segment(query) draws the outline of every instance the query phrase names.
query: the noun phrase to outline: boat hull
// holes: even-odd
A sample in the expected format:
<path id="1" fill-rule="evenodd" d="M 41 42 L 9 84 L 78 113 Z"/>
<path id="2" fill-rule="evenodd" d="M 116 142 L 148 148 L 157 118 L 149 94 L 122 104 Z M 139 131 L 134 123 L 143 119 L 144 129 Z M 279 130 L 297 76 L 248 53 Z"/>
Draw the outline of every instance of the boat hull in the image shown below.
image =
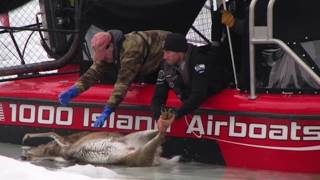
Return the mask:
<path id="1" fill-rule="evenodd" d="M 231 89 L 227 89 L 209 99 L 197 111 L 174 122 L 168 131 L 168 136 L 172 138 L 202 140 L 213 142 L 218 146 L 211 156 L 221 156 L 221 163 L 229 166 L 242 168 L 275 170 L 297 172 L 320 173 L 320 167 L 315 165 L 320 163 L 320 105 L 320 97 L 316 95 L 298 95 L 262 94 L 255 100 L 249 100 L 247 94 Z M 0 121 L 1 129 L 9 128 L 13 132 L 8 135 L 1 133 L 0 140 L 17 143 L 24 134 L 18 132 L 20 128 L 29 128 L 28 132 L 33 130 L 44 131 L 53 130 L 58 132 L 91 131 L 114 131 L 126 133 L 148 129 L 157 129 L 156 122 L 152 117 L 150 106 L 154 85 L 133 85 L 126 98 L 117 111 L 112 114 L 103 127 L 99 129 L 93 128 L 94 122 L 103 109 L 104 103 L 112 91 L 112 85 L 97 85 L 78 97 L 67 107 L 61 106 L 57 100 L 58 93 L 72 85 L 77 76 L 66 76 L 67 81 L 60 81 L 58 77 L 40 78 L 29 80 L 22 80 L 1 84 L 0 97 Z M 179 107 L 181 103 L 172 91 L 170 92 L 167 106 Z M 10 134 L 19 134 L 13 138 Z"/>

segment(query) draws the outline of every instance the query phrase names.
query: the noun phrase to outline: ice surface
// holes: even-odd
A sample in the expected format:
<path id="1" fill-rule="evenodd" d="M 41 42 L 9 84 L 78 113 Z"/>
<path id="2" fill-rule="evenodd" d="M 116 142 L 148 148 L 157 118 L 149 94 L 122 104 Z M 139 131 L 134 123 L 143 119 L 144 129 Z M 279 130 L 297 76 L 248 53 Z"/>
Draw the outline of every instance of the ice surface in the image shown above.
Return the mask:
<path id="1" fill-rule="evenodd" d="M 62 180 L 73 180 L 71 179 L 84 180 L 106 179 L 108 180 L 117 179 L 121 179 L 124 177 L 107 168 L 103 167 L 96 167 L 92 165 L 76 165 L 56 170 L 50 170 L 43 167 L 37 166 L 30 163 L 17 160 L 3 156 L 0 156 L 0 179 L 3 180 Z"/>

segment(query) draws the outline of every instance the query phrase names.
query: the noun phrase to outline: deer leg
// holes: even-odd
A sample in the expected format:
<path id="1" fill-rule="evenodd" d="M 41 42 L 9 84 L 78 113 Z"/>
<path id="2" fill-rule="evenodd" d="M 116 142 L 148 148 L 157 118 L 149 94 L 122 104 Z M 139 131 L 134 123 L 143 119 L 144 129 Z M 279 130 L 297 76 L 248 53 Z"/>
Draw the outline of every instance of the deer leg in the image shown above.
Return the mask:
<path id="1" fill-rule="evenodd" d="M 64 147 L 69 145 L 67 144 L 69 143 L 65 142 L 64 137 L 61 136 L 53 132 L 49 132 L 45 133 L 29 133 L 25 134 L 25 136 L 23 138 L 22 143 L 23 143 L 28 139 L 32 138 L 47 137 L 52 138 L 60 147 Z"/>
<path id="2" fill-rule="evenodd" d="M 157 148 L 164 143 L 165 139 L 165 133 L 163 133 L 159 132 L 158 134 L 143 146 L 142 153 L 155 153 Z"/>
<path id="3" fill-rule="evenodd" d="M 153 165 L 154 160 L 160 146 L 164 141 L 165 139 L 165 133 L 160 133 L 160 131 L 157 135 L 148 142 L 141 148 L 135 152 L 129 155 L 126 160 L 127 165 L 132 166 L 149 166 Z"/>

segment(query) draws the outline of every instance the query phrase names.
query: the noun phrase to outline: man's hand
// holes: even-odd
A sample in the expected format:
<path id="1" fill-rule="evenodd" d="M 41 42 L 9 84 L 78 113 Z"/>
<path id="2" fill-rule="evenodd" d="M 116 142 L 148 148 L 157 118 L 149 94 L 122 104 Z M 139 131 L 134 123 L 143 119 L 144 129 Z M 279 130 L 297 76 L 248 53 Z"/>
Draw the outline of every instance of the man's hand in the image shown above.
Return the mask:
<path id="1" fill-rule="evenodd" d="M 104 123 L 106 120 L 110 115 L 113 111 L 107 104 L 104 109 L 104 110 L 99 117 L 95 122 L 94 127 L 97 128 L 101 128 L 104 124 Z"/>
<path id="2" fill-rule="evenodd" d="M 158 120 L 158 126 L 159 130 L 161 133 L 165 133 L 168 128 L 173 122 L 175 119 L 175 114 L 173 112 L 167 111 L 166 112 L 162 112 L 162 113 L 159 119 Z"/>
<path id="3" fill-rule="evenodd" d="M 77 96 L 78 96 L 80 91 L 79 90 L 76 86 L 72 86 L 71 88 L 63 92 L 59 95 L 59 100 L 62 105 L 67 106 L 72 99 Z"/>
<path id="4" fill-rule="evenodd" d="M 229 11 L 224 10 L 222 13 L 222 16 L 221 23 L 226 25 L 227 26 L 231 28 L 233 27 L 235 23 L 235 19 L 231 12 Z"/>

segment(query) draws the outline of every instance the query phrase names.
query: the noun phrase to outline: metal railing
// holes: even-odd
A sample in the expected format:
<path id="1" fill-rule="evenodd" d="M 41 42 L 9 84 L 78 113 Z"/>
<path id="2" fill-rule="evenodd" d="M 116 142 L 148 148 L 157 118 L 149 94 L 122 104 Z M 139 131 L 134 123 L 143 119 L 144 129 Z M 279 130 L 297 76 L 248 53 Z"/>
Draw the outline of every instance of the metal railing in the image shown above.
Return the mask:
<path id="1" fill-rule="evenodd" d="M 270 0 L 268 4 L 267 13 L 267 26 L 255 26 L 255 10 L 256 4 L 259 0 L 252 0 L 250 5 L 249 14 L 249 52 L 250 74 L 250 92 L 249 99 L 256 99 L 257 95 L 256 96 L 256 92 L 255 61 L 255 44 L 275 44 L 279 46 L 285 52 L 304 70 L 320 85 L 320 78 L 302 59 L 289 47 L 281 40 L 273 37 L 273 11 L 274 5 L 276 0 Z"/>

